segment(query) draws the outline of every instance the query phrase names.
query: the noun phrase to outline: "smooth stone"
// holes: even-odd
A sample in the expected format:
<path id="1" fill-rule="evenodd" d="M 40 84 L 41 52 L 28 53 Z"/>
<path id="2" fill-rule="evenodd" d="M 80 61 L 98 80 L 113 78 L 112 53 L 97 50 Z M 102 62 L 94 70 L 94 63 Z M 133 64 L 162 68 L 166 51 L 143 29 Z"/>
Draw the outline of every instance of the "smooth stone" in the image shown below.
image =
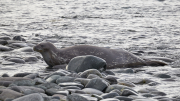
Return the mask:
<path id="1" fill-rule="evenodd" d="M 116 96 L 115 98 L 120 100 L 121 101 L 134 101 L 132 100 L 134 99 L 123 96 Z"/>
<path id="2" fill-rule="evenodd" d="M 46 79 L 54 75 L 65 76 L 66 76 L 66 73 L 65 73 L 61 71 L 57 71 L 59 72 L 55 72 L 43 78 Z"/>
<path id="3" fill-rule="evenodd" d="M 73 93 L 85 94 L 87 93 L 82 90 L 75 90 L 76 91 Z"/>
<path id="4" fill-rule="evenodd" d="M 99 101 L 103 99 L 100 95 L 94 94 L 93 94 L 90 96 L 97 98 L 98 100 Z"/>
<path id="5" fill-rule="evenodd" d="M 76 73 L 72 73 L 65 75 L 68 76 L 76 78 L 81 78 L 79 77 L 81 76 Z"/>
<path id="6" fill-rule="evenodd" d="M 127 81 L 121 80 L 117 80 L 118 84 L 121 85 L 127 86 L 130 87 L 134 87 L 137 86 L 133 83 Z"/>
<path id="7" fill-rule="evenodd" d="M 136 99 L 132 101 L 160 101 L 155 99 L 149 98 L 143 98 L 145 99 L 142 98 L 140 99 Z M 168 101 L 169 101 L 169 100 L 168 99 Z"/>
<path id="8" fill-rule="evenodd" d="M 111 92 L 111 91 L 116 89 L 120 91 L 125 90 L 123 89 L 128 89 L 134 91 L 134 90 L 129 87 L 121 85 L 115 84 L 113 85 L 111 85 L 106 88 L 105 93 L 107 93 Z"/>
<path id="9" fill-rule="evenodd" d="M 148 97 L 146 98 L 153 97 L 154 97 L 154 95 L 149 93 L 145 93 L 140 95 L 144 96 L 142 97 Z"/>
<path id="10" fill-rule="evenodd" d="M 87 93 L 85 94 L 95 94 L 99 95 L 103 94 L 103 92 L 99 90 L 92 88 L 83 88 L 85 89 L 81 89 L 85 92 Z"/>
<path id="11" fill-rule="evenodd" d="M 11 38 L 7 36 L 1 36 L 0 39 L 5 40 L 11 40 Z"/>
<path id="12" fill-rule="evenodd" d="M 3 45 L 7 45 L 8 44 L 7 40 L 0 40 L 0 44 Z"/>
<path id="13" fill-rule="evenodd" d="M 124 89 L 121 94 L 121 96 L 128 96 L 133 95 L 137 95 L 139 94 L 133 91 L 128 89 Z"/>
<path id="14" fill-rule="evenodd" d="M 109 85 L 110 84 L 103 79 L 99 78 L 95 78 L 91 79 L 86 85 L 85 88 L 92 88 L 102 91 L 106 89 Z"/>
<path id="15" fill-rule="evenodd" d="M 12 48 L 5 46 L 0 45 L 0 51 L 9 51 L 14 50 Z"/>
<path id="16" fill-rule="evenodd" d="M 0 76 L 2 77 L 11 77 L 6 73 L 5 73 Z"/>
<path id="17" fill-rule="evenodd" d="M 91 79 L 81 78 L 77 78 L 73 81 L 78 82 L 82 83 L 81 84 L 85 86 L 90 80 Z"/>
<path id="18" fill-rule="evenodd" d="M 114 92 L 119 94 L 120 96 L 122 93 L 123 92 L 116 89 L 113 90 L 108 93 L 113 93 Z"/>
<path id="19" fill-rule="evenodd" d="M 74 82 L 68 82 L 64 83 L 59 83 L 58 85 L 61 87 L 72 86 L 76 86 L 81 88 L 81 89 L 85 87 L 82 85 L 82 84 Z"/>
<path id="20" fill-rule="evenodd" d="M 41 88 L 45 90 L 47 89 L 54 88 L 59 89 L 61 87 L 59 86 L 55 83 L 42 83 L 44 84 L 37 85 L 35 86 Z"/>
<path id="21" fill-rule="evenodd" d="M 15 62 L 16 63 L 20 63 L 24 64 L 26 62 L 22 59 L 18 58 L 12 58 L 8 59 L 8 61 Z"/>
<path id="22" fill-rule="evenodd" d="M 53 69 L 66 69 L 67 64 L 62 64 L 64 65 L 56 65 L 51 68 Z"/>
<path id="23" fill-rule="evenodd" d="M 87 79 L 100 78 L 99 76 L 94 74 L 89 74 L 91 75 L 88 75 Z"/>
<path id="24" fill-rule="evenodd" d="M 33 73 L 24 72 L 26 73 L 17 73 L 12 76 L 14 77 L 24 77 Z"/>
<path id="25" fill-rule="evenodd" d="M 44 101 L 44 99 L 41 94 L 37 93 L 33 93 L 33 94 L 26 95 L 15 99 L 12 101 Z"/>
<path id="26" fill-rule="evenodd" d="M 7 87 L 11 85 L 11 84 L 19 86 L 33 86 L 35 83 L 36 82 L 31 79 L 20 77 L 2 77 L 4 78 L 0 78 L 0 85 L 3 86 Z"/>
<path id="27" fill-rule="evenodd" d="M 67 82 L 72 82 L 77 78 L 73 77 L 66 76 L 62 76 L 60 77 L 56 80 L 56 82 L 57 84 Z"/>
<path id="28" fill-rule="evenodd" d="M 105 93 L 100 96 L 104 99 L 110 98 L 113 98 L 117 96 L 119 96 L 119 94 L 115 92 L 110 92 L 112 93 Z"/>
<path id="29" fill-rule="evenodd" d="M 109 98 L 100 100 L 101 101 L 121 101 L 119 99 L 113 98 Z"/>
<path id="30" fill-rule="evenodd" d="M 4 61 L 0 64 L 5 65 L 14 65 L 15 63 L 16 62 Z"/>
<path id="31" fill-rule="evenodd" d="M 116 74 L 112 71 L 108 70 L 101 72 L 107 75 L 114 75 Z"/>
<path id="32" fill-rule="evenodd" d="M 85 71 L 80 74 L 81 77 L 83 78 L 87 78 L 89 74 L 94 74 L 100 76 L 98 77 L 102 77 L 102 74 L 96 69 L 89 69 Z"/>
<path id="33" fill-rule="evenodd" d="M 148 93 L 158 91 L 157 89 L 151 88 L 143 88 L 138 91 L 140 93 Z"/>
<path id="34" fill-rule="evenodd" d="M 51 83 L 55 83 L 57 79 L 61 77 L 62 76 L 57 75 L 54 75 L 50 76 L 50 77 L 46 79 L 46 81 Z"/>
<path id="35" fill-rule="evenodd" d="M 107 82 L 108 80 L 108 82 L 110 85 L 115 84 L 117 84 L 117 78 L 113 76 L 109 75 L 104 78 Z"/>
<path id="36" fill-rule="evenodd" d="M 167 74 L 157 74 L 153 76 L 155 76 L 161 78 L 171 78 L 171 76 Z"/>
<path id="37" fill-rule="evenodd" d="M 58 101 L 66 101 L 66 96 L 62 94 L 55 94 L 51 97 L 58 99 L 60 100 Z"/>
<path id="38" fill-rule="evenodd" d="M 8 98 L 13 99 L 23 96 L 24 95 L 20 93 L 10 89 L 0 89 L 0 100 L 4 100 L 3 101 Z"/>
<path id="39" fill-rule="evenodd" d="M 97 101 L 97 98 L 94 98 L 89 96 L 85 96 L 78 94 L 73 93 L 73 94 L 67 96 L 68 101 Z"/>
<path id="40" fill-rule="evenodd" d="M 17 49 L 17 51 L 24 52 L 34 52 L 32 48 L 33 47 L 22 47 L 24 48 Z"/>
<path id="41" fill-rule="evenodd" d="M 69 91 L 63 89 L 59 89 L 52 88 L 48 89 L 47 88 L 46 93 L 47 95 L 51 96 L 55 94 L 61 94 L 66 96 L 69 95 Z"/>
<path id="42" fill-rule="evenodd" d="M 45 93 L 45 91 L 43 89 L 31 86 L 14 86 L 10 87 L 10 89 L 16 91 L 20 93 L 22 93 L 26 95 L 34 93 Z"/>
<path id="43" fill-rule="evenodd" d="M 13 40 L 22 41 L 27 41 L 25 39 L 20 36 L 15 36 L 14 35 Z"/>
<path id="44" fill-rule="evenodd" d="M 121 69 L 117 71 L 113 71 L 116 73 L 134 73 L 134 70 L 129 68 L 127 69 Z"/>
<path id="45" fill-rule="evenodd" d="M 36 85 L 48 83 L 47 81 L 41 78 L 36 77 L 34 80 L 36 83 Z"/>
<path id="46" fill-rule="evenodd" d="M 35 73 L 31 74 L 24 76 L 24 78 L 27 78 L 34 79 L 39 76 L 39 73 Z"/>
<path id="47" fill-rule="evenodd" d="M 151 82 L 156 82 L 147 78 L 133 78 L 129 80 L 131 82 L 135 84 L 147 84 Z"/>
<path id="48" fill-rule="evenodd" d="M 11 43 L 9 46 L 12 47 L 17 48 L 30 47 L 25 43 Z"/>
<path id="49" fill-rule="evenodd" d="M 65 87 L 61 87 L 64 89 L 74 89 L 81 90 L 81 88 L 76 86 L 67 86 Z"/>
<path id="50" fill-rule="evenodd" d="M 96 69 L 100 71 L 102 71 L 106 70 L 106 65 L 107 65 L 105 60 L 101 58 L 91 55 L 88 55 L 84 56 L 78 56 L 70 60 L 69 64 L 68 62 L 67 70 L 73 71 L 78 72 L 76 73 L 82 72 L 89 69 Z"/>

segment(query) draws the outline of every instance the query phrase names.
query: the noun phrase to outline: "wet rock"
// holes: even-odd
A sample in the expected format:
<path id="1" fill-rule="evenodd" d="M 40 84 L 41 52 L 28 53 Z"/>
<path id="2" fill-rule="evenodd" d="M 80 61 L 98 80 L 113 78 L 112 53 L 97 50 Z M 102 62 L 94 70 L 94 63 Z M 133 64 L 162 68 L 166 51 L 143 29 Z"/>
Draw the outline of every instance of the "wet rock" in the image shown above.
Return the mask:
<path id="1" fill-rule="evenodd" d="M 39 73 L 35 73 L 31 74 L 24 76 L 24 78 L 27 78 L 34 79 L 39 76 Z"/>
<path id="2" fill-rule="evenodd" d="M 82 90 L 75 90 L 76 91 L 73 93 L 85 94 L 87 93 Z"/>
<path id="3" fill-rule="evenodd" d="M 62 89 L 51 88 L 46 90 L 46 94 L 49 94 L 47 95 L 51 96 L 55 94 L 61 94 L 66 96 L 69 95 L 69 91 Z"/>
<path id="4" fill-rule="evenodd" d="M 107 75 L 114 75 L 116 74 L 112 71 L 108 70 L 101 72 Z"/>
<path id="5" fill-rule="evenodd" d="M 141 89 L 137 92 L 142 93 L 146 93 L 153 94 L 155 96 L 163 96 L 167 95 L 163 92 L 156 90 L 158 89 L 150 88 L 144 88 L 142 89 Z"/>
<path id="6" fill-rule="evenodd" d="M 20 93 L 9 89 L 0 89 L 0 100 L 4 100 L 3 101 L 8 98 L 13 99 L 23 96 L 24 95 Z"/>
<path id="7" fill-rule="evenodd" d="M 60 100 L 58 101 L 66 101 L 67 97 L 65 95 L 59 94 L 55 94 L 51 97 L 58 99 Z"/>
<path id="8" fill-rule="evenodd" d="M 36 85 L 48 83 L 47 81 L 41 78 L 37 78 L 37 76 L 34 80 L 36 83 Z M 27 78 L 28 78 L 28 77 L 27 76 Z"/>
<path id="9" fill-rule="evenodd" d="M 89 74 L 91 75 L 88 75 L 87 79 L 100 78 L 99 76 L 94 74 Z"/>
<path id="10" fill-rule="evenodd" d="M 44 101 L 44 99 L 41 94 L 37 93 L 33 93 L 33 94 L 26 95 L 15 99 L 12 101 Z"/>
<path id="11" fill-rule="evenodd" d="M 101 101 L 121 101 L 119 99 L 113 98 L 109 98 L 100 100 Z"/>
<path id="12" fill-rule="evenodd" d="M 11 77 L 6 73 L 5 73 L 0 76 L 2 77 Z"/>
<path id="13" fill-rule="evenodd" d="M 74 82 L 68 82 L 64 83 L 59 83 L 58 85 L 61 87 L 72 86 L 76 86 L 81 88 L 81 89 L 85 87 L 82 85 L 82 84 Z"/>
<path id="14" fill-rule="evenodd" d="M 144 97 L 149 97 L 147 98 L 151 97 L 154 97 L 154 95 L 149 93 L 143 93 L 145 94 L 140 94 Z"/>
<path id="15" fill-rule="evenodd" d="M 45 91 L 43 89 L 35 87 L 29 86 L 13 86 L 11 87 L 10 88 L 10 89 L 16 91 L 20 93 L 22 93 L 26 95 L 34 93 L 45 93 Z"/>
<path id="16" fill-rule="evenodd" d="M 45 83 L 35 86 L 41 88 L 45 90 L 47 89 L 54 88 L 59 89 L 61 87 L 54 83 Z"/>
<path id="17" fill-rule="evenodd" d="M 76 73 L 72 73 L 65 75 L 68 76 L 76 78 L 81 78 L 79 77 L 81 76 Z"/>
<path id="18" fill-rule="evenodd" d="M 117 71 L 113 71 L 116 73 L 134 73 L 134 70 L 129 68 L 127 69 L 121 69 Z"/>
<path id="19" fill-rule="evenodd" d="M 5 65 L 14 65 L 15 63 L 16 62 L 4 61 L 0 64 Z"/>
<path id="20" fill-rule="evenodd" d="M 66 69 L 67 64 L 63 64 L 65 65 L 56 65 L 51 68 L 55 69 Z"/>
<path id="21" fill-rule="evenodd" d="M 15 36 L 14 35 L 13 40 L 22 41 L 27 41 L 25 39 L 20 36 Z"/>
<path id="22" fill-rule="evenodd" d="M 107 82 L 108 80 L 108 82 L 110 85 L 115 84 L 117 84 L 117 78 L 113 76 L 109 75 L 104 78 Z"/>
<path id="23" fill-rule="evenodd" d="M 3 40 L 11 40 L 11 38 L 7 36 L 1 36 L 0 39 Z"/>
<path id="24" fill-rule="evenodd" d="M 98 100 L 99 101 L 103 99 L 100 95 L 94 94 L 93 94 L 90 96 L 97 98 Z"/>
<path id="25" fill-rule="evenodd" d="M 50 77 L 46 79 L 46 81 L 51 83 L 55 83 L 57 79 L 61 77 L 62 76 L 57 75 L 54 75 L 50 76 Z"/>
<path id="26" fill-rule="evenodd" d="M 97 101 L 97 98 L 94 98 L 89 96 L 85 96 L 78 94 L 74 94 L 76 93 L 72 94 L 67 96 L 68 101 Z"/>
<path id="27" fill-rule="evenodd" d="M 70 61 L 67 67 L 67 70 L 73 71 L 78 72 L 76 73 L 82 72 L 89 69 L 96 69 L 102 71 L 106 70 L 106 61 L 98 57 L 90 55 L 86 55 L 88 56 L 78 56 L 70 60 Z"/>
<path id="28" fill-rule="evenodd" d="M 12 48 L 5 46 L 0 45 L 0 51 L 9 51 L 14 50 Z"/>
<path id="29" fill-rule="evenodd" d="M 154 81 L 153 81 L 147 78 L 133 78 L 129 80 L 131 82 L 135 84 L 147 84 L 151 82 L 156 82 Z"/>
<path id="30" fill-rule="evenodd" d="M 134 95 L 138 95 L 138 93 L 128 89 L 124 89 L 121 94 L 121 96 L 127 96 Z"/>
<path id="31" fill-rule="evenodd" d="M 23 77 L 28 75 L 33 73 L 29 73 L 25 72 L 26 73 L 17 73 L 12 76 L 15 77 Z"/>
<path id="32" fill-rule="evenodd" d="M 100 76 L 98 77 L 102 77 L 102 74 L 96 69 L 91 69 L 87 70 L 81 73 L 80 75 L 82 78 L 86 78 L 90 75 L 88 74 L 94 74 Z"/>
<path id="33" fill-rule="evenodd" d="M 117 96 L 119 96 L 119 94 L 115 92 L 110 92 L 112 93 L 105 93 L 100 96 L 104 99 L 110 98 L 113 98 Z"/>
<path id="34" fill-rule="evenodd" d="M 15 48 L 20 48 L 27 47 L 29 46 L 25 43 L 12 43 L 8 46 Z"/>
<path id="35" fill-rule="evenodd" d="M 107 93 L 111 92 L 111 91 L 116 89 L 120 91 L 125 90 L 123 89 L 128 89 L 134 91 L 135 92 L 137 91 L 135 91 L 129 87 L 121 85 L 113 84 L 115 85 L 112 85 L 108 86 L 106 90 L 105 89 L 105 93 Z"/>
<path id="36" fill-rule="evenodd" d="M 161 78 L 171 78 L 171 76 L 167 74 L 157 74 L 153 76 L 155 76 Z"/>
<path id="37" fill-rule="evenodd" d="M 24 48 L 17 49 L 17 51 L 24 52 L 34 52 L 32 48 L 33 47 L 22 47 Z"/>
<path id="38" fill-rule="evenodd" d="M 3 45 L 7 45 L 9 43 L 5 40 L 0 40 L 0 44 Z"/>
<path id="39" fill-rule="evenodd" d="M 132 101 L 134 99 L 122 96 L 116 96 L 115 98 L 120 100 L 121 101 Z"/>
<path id="40" fill-rule="evenodd" d="M 87 93 L 85 94 L 95 94 L 100 95 L 104 93 L 99 90 L 92 88 L 83 88 L 85 89 L 81 89 L 85 92 Z"/>
<path id="41" fill-rule="evenodd" d="M 90 80 L 85 87 L 88 88 L 92 88 L 102 91 L 108 87 L 109 83 L 104 80 L 100 78 L 94 78 Z"/>
<path id="42" fill-rule="evenodd" d="M 65 87 L 61 87 L 64 89 L 74 89 L 81 90 L 81 88 L 76 86 L 67 86 Z"/>
<path id="43" fill-rule="evenodd" d="M 82 83 L 81 84 L 85 86 L 90 80 L 91 79 L 81 78 L 77 78 L 73 81 L 78 82 Z"/>
<path id="44" fill-rule="evenodd" d="M 127 86 L 130 87 L 135 87 L 136 85 L 130 82 L 122 80 L 117 80 L 118 84 L 121 85 Z"/>
<path id="45" fill-rule="evenodd" d="M 22 59 L 18 58 L 12 58 L 8 59 L 8 61 L 15 62 L 16 63 L 20 63 L 24 64 L 26 62 Z"/>
<path id="46" fill-rule="evenodd" d="M 56 71 L 58 72 L 55 72 L 43 78 L 46 79 L 54 75 L 65 76 L 67 74 L 61 71 Z"/>
<path id="47" fill-rule="evenodd" d="M 73 82 L 76 78 L 75 77 L 63 76 L 61 77 L 59 77 L 56 81 L 57 84 L 67 82 Z"/>

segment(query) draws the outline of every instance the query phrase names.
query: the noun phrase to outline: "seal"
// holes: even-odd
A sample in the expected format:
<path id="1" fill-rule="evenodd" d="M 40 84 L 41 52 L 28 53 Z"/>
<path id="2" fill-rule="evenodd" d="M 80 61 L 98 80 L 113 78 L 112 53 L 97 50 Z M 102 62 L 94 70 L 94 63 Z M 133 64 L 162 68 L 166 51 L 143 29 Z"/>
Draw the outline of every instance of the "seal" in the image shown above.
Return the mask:
<path id="1" fill-rule="evenodd" d="M 162 61 L 154 60 L 144 59 L 133 54 L 127 51 L 122 49 L 118 49 L 118 50 L 101 47 L 87 45 L 83 45 L 73 46 L 67 48 L 57 49 L 52 43 L 48 42 L 43 42 L 33 47 L 34 51 L 41 53 L 46 63 L 51 67 L 58 65 L 68 64 L 71 59 L 77 56 L 89 55 L 93 55 L 99 57 L 103 59 L 107 62 L 107 69 L 118 68 L 132 67 L 147 66 L 162 66 L 167 65 L 167 63 Z"/>

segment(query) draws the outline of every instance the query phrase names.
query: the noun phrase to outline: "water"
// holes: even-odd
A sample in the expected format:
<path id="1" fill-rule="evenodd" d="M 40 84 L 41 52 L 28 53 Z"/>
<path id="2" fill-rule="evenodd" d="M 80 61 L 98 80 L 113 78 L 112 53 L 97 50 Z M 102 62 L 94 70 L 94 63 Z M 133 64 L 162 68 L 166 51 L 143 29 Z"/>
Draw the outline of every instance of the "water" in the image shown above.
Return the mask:
<path id="1" fill-rule="evenodd" d="M 35 35 L 39 35 L 38 37 L 43 40 L 49 40 L 53 41 L 58 48 L 70 46 L 78 44 L 87 44 L 106 47 L 115 48 L 115 49 L 122 48 L 134 53 L 138 51 L 144 51 L 140 56 L 156 56 L 167 57 L 176 61 L 168 66 L 155 68 L 153 67 L 148 67 L 144 68 L 146 72 L 150 72 L 157 73 L 166 72 L 170 74 L 174 78 L 175 82 L 170 82 L 164 81 L 148 75 L 136 74 L 132 75 L 132 77 L 140 77 L 137 75 L 141 75 L 144 78 L 150 78 L 156 81 L 161 82 L 161 85 L 155 87 L 171 96 L 178 95 L 180 89 L 179 84 L 179 75 L 180 71 L 179 67 L 180 39 L 180 1 L 178 0 L 118 0 L 0 0 L 0 31 L 1 35 L 6 36 L 23 35 L 27 40 L 31 40 Z M 29 71 L 32 72 L 39 72 L 44 71 L 44 67 L 47 65 L 43 62 L 39 62 L 38 64 L 28 64 L 18 65 L 14 68 L 13 66 L 5 66 L 5 68 L 13 68 L 18 71 L 25 72 Z M 16 56 L 23 56 L 28 54 L 21 53 L 11 52 L 11 55 Z M 7 72 L 12 74 L 18 72 L 13 70 L 1 71 L 1 73 Z M 9 53 L 1 53 L 1 55 L 9 55 Z M 33 53 L 33 55 L 40 55 L 37 53 Z"/>

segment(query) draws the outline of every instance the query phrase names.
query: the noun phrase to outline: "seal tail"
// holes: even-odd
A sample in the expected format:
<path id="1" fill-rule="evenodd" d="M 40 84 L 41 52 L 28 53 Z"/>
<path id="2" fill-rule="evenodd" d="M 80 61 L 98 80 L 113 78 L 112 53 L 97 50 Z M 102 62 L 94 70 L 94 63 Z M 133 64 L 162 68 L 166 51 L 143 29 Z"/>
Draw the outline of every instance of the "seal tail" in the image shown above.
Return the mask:
<path id="1" fill-rule="evenodd" d="M 144 60 L 146 61 L 146 65 L 149 66 L 163 66 L 168 65 L 166 62 L 158 60 Z"/>

